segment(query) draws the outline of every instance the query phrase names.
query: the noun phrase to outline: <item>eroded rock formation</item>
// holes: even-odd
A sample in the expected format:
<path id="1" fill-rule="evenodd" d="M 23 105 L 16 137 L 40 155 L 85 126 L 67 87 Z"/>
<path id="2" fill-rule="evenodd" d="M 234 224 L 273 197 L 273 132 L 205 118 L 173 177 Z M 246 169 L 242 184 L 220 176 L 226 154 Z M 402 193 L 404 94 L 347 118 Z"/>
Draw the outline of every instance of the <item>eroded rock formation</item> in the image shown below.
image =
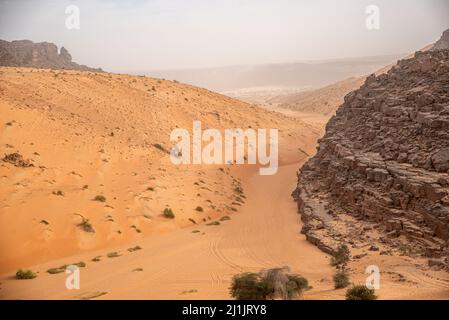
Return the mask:
<path id="1" fill-rule="evenodd" d="M 432 48 L 432 50 L 440 50 L 449 49 L 449 29 L 448 28 L 443 34 L 440 39 L 436 42 Z"/>
<path id="2" fill-rule="evenodd" d="M 361 88 L 347 95 L 336 114 L 327 124 L 325 136 L 320 140 L 317 154 L 306 163 L 298 174 L 298 186 L 294 193 L 304 224 L 303 232 L 309 241 L 315 244 L 324 251 L 332 254 L 340 244 L 345 243 L 355 246 L 365 243 L 376 242 L 411 253 L 429 257 L 441 267 L 449 268 L 449 50 L 434 50 L 427 52 L 417 52 L 413 58 L 399 61 L 387 74 L 369 76 Z"/>
<path id="3" fill-rule="evenodd" d="M 0 40 L 0 66 L 23 67 L 45 68 L 54 69 L 65 69 L 87 71 L 102 72 L 102 70 L 80 65 L 72 61 L 72 58 L 68 51 L 63 47 L 61 47 L 60 52 L 55 44 L 46 42 L 37 43 L 27 40 L 23 40 L 8 42 L 9 41 Z"/>

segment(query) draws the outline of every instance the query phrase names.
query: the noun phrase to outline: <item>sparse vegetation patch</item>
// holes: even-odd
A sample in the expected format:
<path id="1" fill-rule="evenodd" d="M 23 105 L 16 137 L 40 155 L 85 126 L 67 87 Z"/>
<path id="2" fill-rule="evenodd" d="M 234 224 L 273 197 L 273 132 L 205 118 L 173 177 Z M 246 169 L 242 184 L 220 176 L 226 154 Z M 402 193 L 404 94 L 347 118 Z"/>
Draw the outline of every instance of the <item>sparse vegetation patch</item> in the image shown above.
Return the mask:
<path id="1" fill-rule="evenodd" d="M 16 273 L 16 279 L 21 279 L 19 280 L 28 279 L 32 279 L 36 278 L 37 275 L 32 270 L 24 269 L 19 269 Z"/>
<path id="2" fill-rule="evenodd" d="M 375 290 L 369 288 L 364 285 L 355 285 L 348 289 L 346 293 L 346 300 L 375 300 L 378 298 L 375 294 Z"/>
<path id="3" fill-rule="evenodd" d="M 289 268 L 284 267 L 282 268 L 276 268 L 262 271 L 258 273 L 245 273 L 236 275 L 233 277 L 230 289 L 230 293 L 232 297 L 238 300 L 256 300 L 279 299 L 290 300 L 301 295 L 303 291 L 310 288 L 307 279 L 299 275 L 289 273 Z"/>
<path id="4" fill-rule="evenodd" d="M 163 212 L 163 216 L 166 218 L 171 219 L 175 218 L 175 216 L 171 208 L 165 208 Z"/>

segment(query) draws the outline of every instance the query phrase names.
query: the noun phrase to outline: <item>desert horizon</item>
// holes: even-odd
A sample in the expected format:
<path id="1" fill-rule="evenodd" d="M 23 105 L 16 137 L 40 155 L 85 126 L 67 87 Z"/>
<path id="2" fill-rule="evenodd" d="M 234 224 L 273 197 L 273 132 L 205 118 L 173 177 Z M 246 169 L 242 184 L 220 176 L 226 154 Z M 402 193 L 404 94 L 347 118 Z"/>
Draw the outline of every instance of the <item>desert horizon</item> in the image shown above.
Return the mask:
<path id="1" fill-rule="evenodd" d="M 445 1 L 349 1 L 345 4 L 331 0 L 291 2 L 287 1 L 210 2 L 150 1 L 41 1 L 37 9 L 30 1 L 1 1 L 0 7 L 0 300 L 111 300 L 252 301 L 246 315 L 266 316 L 266 300 L 449 300 L 449 9 Z M 221 310 L 185 304 L 181 315 L 208 315 L 216 318 Z"/>

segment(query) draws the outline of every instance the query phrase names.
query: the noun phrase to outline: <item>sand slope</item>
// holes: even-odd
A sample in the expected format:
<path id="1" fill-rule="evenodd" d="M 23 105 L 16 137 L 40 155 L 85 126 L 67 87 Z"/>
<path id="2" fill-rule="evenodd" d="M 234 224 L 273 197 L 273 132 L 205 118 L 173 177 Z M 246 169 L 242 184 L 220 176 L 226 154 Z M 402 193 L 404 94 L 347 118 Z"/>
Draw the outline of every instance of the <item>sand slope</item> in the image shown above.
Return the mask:
<path id="1" fill-rule="evenodd" d="M 204 128 L 278 128 L 280 132 L 280 146 L 290 153 L 304 155 L 298 148 L 312 152 L 318 130 L 297 119 L 266 111 L 206 90 L 170 81 L 125 75 L 71 71 L 54 71 L 23 68 L 0 68 L 1 85 L 0 120 L 0 155 L 18 152 L 35 167 L 21 168 L 0 160 L 0 243 L 2 254 L 0 258 L 0 272 L 11 271 L 15 269 L 84 251 L 119 245 L 191 225 L 195 222 L 200 223 L 237 212 L 239 203 L 235 201 L 235 186 L 241 183 L 233 176 L 233 166 L 173 166 L 167 153 L 154 145 L 159 145 L 166 150 L 170 149 L 169 136 L 172 129 L 179 127 L 191 130 L 193 120 L 201 120 Z M 167 220 L 161 214 L 165 207 L 172 208 L 177 218 Z M 96 232 L 86 232 L 78 225 L 86 218 Z M 98 195 L 106 197 L 104 202 L 92 200 Z M 201 206 L 205 212 L 195 211 L 196 206 Z"/>

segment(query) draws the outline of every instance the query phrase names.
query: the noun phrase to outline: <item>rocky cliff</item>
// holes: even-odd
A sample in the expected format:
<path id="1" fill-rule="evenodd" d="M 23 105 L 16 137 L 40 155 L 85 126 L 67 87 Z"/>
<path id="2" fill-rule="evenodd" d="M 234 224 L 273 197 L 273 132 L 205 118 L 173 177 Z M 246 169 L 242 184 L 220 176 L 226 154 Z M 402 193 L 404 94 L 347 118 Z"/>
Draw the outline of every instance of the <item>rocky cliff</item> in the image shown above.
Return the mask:
<path id="1" fill-rule="evenodd" d="M 346 244 L 355 247 L 377 243 L 389 248 L 388 252 L 423 256 L 431 258 L 431 264 L 444 268 L 449 268 L 449 65 L 449 50 L 435 50 L 426 52 L 417 52 L 413 58 L 399 61 L 387 74 L 369 76 L 360 89 L 352 92 L 346 96 L 336 115 L 327 123 L 325 136 L 320 140 L 317 154 L 305 164 L 298 174 L 298 185 L 293 194 L 297 201 L 304 225 L 302 231 L 310 242 L 314 243 L 324 251 L 333 254 L 339 245 Z"/>
<path id="2" fill-rule="evenodd" d="M 0 66 L 25 67 L 56 69 L 66 69 L 87 71 L 102 72 L 102 70 L 80 65 L 72 61 L 72 58 L 69 52 L 62 46 L 59 53 L 55 44 L 45 42 L 37 43 L 27 40 L 13 41 L 11 42 L 0 40 Z"/>

